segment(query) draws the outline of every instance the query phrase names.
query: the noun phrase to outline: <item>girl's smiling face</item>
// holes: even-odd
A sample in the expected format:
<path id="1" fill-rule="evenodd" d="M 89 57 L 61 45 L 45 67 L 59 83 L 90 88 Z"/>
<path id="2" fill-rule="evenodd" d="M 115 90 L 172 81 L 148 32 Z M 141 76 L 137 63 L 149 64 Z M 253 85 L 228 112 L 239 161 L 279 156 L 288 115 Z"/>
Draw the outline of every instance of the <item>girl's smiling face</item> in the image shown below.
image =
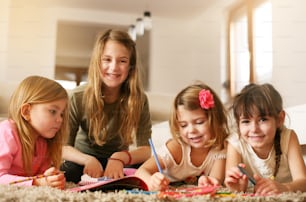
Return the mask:
<path id="1" fill-rule="evenodd" d="M 241 137 L 244 140 L 252 147 L 259 157 L 263 158 L 267 158 L 270 151 L 274 143 L 274 140 L 277 128 L 278 127 L 277 122 L 275 118 L 271 116 L 262 116 L 256 115 L 252 117 L 245 117 L 241 116 L 239 122 L 239 129 Z"/>
<path id="2" fill-rule="evenodd" d="M 179 127 L 179 131 L 181 139 L 187 144 L 194 148 L 205 148 L 208 144 L 210 140 L 214 138 L 212 134 L 211 135 L 210 127 L 208 122 L 207 117 L 204 112 L 203 109 L 199 108 L 195 110 L 186 110 L 184 106 L 182 105 L 178 105 L 177 115 Z"/>
<path id="3" fill-rule="evenodd" d="M 102 55 L 101 60 L 101 76 L 106 87 L 112 89 L 118 89 L 127 78 L 129 73 L 130 65 L 130 51 L 123 45 L 115 41 L 110 40 L 106 42 Z"/>

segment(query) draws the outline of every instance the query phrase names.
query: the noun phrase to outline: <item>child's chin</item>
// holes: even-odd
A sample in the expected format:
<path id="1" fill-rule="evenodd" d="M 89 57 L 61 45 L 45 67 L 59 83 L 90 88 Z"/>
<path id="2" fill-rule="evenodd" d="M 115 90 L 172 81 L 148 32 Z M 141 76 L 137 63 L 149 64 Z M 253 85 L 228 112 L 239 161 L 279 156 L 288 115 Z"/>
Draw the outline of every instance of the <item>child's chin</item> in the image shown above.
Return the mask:
<path id="1" fill-rule="evenodd" d="M 44 136 L 43 137 L 47 139 L 51 139 L 55 137 L 56 135 L 56 133 L 54 133 L 50 134 L 52 133 L 48 134 Z"/>

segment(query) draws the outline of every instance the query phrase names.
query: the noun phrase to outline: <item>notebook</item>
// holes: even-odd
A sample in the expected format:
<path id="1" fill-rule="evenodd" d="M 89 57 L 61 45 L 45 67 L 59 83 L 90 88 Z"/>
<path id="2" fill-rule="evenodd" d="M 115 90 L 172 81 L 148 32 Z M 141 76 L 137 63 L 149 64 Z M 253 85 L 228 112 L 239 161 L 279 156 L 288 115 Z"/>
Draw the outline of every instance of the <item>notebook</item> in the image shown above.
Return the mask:
<path id="1" fill-rule="evenodd" d="M 75 187 L 67 189 L 68 191 L 75 192 L 80 192 L 88 190 L 91 191 L 103 191 L 108 192 L 106 191 L 125 190 L 129 190 L 136 189 L 141 190 L 148 191 L 148 187 L 146 183 L 141 179 L 135 176 L 134 173 L 137 169 L 129 168 L 125 168 L 124 171 L 125 175 L 123 178 L 115 179 L 111 179 L 106 177 L 94 178 L 91 177 L 86 174 L 85 174 L 81 177 L 81 181 L 79 182 L 77 187 Z"/>

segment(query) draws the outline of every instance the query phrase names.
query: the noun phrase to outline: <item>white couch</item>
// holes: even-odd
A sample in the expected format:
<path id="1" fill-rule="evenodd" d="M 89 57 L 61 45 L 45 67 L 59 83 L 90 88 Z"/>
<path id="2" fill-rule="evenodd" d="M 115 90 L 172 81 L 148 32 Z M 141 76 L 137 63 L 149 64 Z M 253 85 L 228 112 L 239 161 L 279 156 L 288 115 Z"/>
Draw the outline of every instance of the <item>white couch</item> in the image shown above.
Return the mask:
<path id="1" fill-rule="evenodd" d="M 147 94 L 149 100 L 149 104 L 152 122 L 152 140 L 156 148 L 160 147 L 164 142 L 171 138 L 171 135 L 168 122 L 170 115 L 170 111 L 175 95 L 164 94 L 164 93 L 147 92 L 146 94 Z"/>
<path id="2" fill-rule="evenodd" d="M 285 123 L 288 128 L 293 128 L 296 133 L 297 134 L 304 158 L 305 163 L 306 161 L 306 123 L 305 125 L 306 117 L 306 104 L 302 104 L 304 105 L 299 105 L 291 107 L 286 108 L 286 112 L 287 114 L 286 119 L 286 123 Z"/>
<path id="3" fill-rule="evenodd" d="M 147 92 L 147 97 L 148 95 L 151 116 L 153 125 L 152 130 L 152 139 L 157 148 L 158 147 L 169 138 L 171 137 L 168 122 L 170 114 L 170 111 L 175 95 L 153 92 Z M 302 149 L 304 157 L 306 163 L 306 135 L 303 133 L 306 133 L 306 127 L 305 123 L 306 117 L 306 104 L 287 108 L 285 109 L 288 114 L 286 121 L 286 125 L 290 128 L 293 128 L 296 132 L 298 136 Z M 18 83 L 10 82 L 0 82 L 0 88 L 2 89 L 0 95 L 0 121 L 7 117 L 7 112 L 9 100 L 12 93 L 17 87 Z"/>
<path id="4" fill-rule="evenodd" d="M 152 139 L 156 147 L 160 146 L 166 139 L 170 137 L 170 133 L 167 120 L 168 121 L 170 114 L 170 109 L 175 95 L 163 94 L 165 93 L 146 92 L 147 96 L 148 96 L 151 116 L 152 121 L 153 125 L 152 132 Z M 0 121 L 6 118 L 7 114 L 10 96 L 17 87 L 19 83 L 9 82 L 0 82 L 0 87 L 2 90 L 0 94 Z"/>
<path id="5" fill-rule="evenodd" d="M 169 115 L 170 111 L 170 107 L 174 98 L 174 96 L 173 95 L 158 93 L 150 92 L 145 93 L 148 95 L 150 108 L 151 116 L 153 123 L 156 123 L 168 120 Z M 18 85 L 18 83 L 14 82 L 6 82 L 0 81 L 0 89 L 2 89 L 0 95 L 0 115 L 4 115 L 4 117 L 7 113 L 9 101 L 11 95 Z"/>

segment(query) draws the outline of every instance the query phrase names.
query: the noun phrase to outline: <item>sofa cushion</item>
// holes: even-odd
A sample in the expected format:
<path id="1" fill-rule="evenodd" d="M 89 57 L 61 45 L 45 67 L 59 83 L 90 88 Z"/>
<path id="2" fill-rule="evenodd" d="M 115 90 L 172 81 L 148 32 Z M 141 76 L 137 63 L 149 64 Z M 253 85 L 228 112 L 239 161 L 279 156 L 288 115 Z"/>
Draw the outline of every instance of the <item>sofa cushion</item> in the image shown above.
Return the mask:
<path id="1" fill-rule="evenodd" d="M 168 121 L 164 121 L 153 125 L 152 128 L 152 140 L 154 144 L 155 147 L 158 148 L 164 144 L 168 139 L 172 138 L 171 131 L 170 133 L 169 123 Z"/>

